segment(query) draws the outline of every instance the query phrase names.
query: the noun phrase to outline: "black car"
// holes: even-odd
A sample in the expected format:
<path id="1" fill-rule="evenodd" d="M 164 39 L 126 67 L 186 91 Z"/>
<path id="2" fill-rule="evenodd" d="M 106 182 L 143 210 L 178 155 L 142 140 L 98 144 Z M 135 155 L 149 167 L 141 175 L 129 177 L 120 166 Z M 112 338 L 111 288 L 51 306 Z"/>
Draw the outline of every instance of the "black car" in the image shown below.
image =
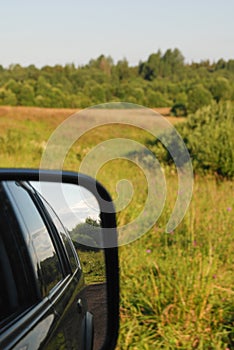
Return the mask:
<path id="1" fill-rule="evenodd" d="M 34 349 L 78 349 L 91 350 L 93 341 L 93 316 L 88 310 L 84 290 L 84 278 L 79 258 L 69 235 L 59 219 L 51 207 L 27 181 L 0 181 L 0 271 L 0 349 L 19 349 L 23 350 Z"/>

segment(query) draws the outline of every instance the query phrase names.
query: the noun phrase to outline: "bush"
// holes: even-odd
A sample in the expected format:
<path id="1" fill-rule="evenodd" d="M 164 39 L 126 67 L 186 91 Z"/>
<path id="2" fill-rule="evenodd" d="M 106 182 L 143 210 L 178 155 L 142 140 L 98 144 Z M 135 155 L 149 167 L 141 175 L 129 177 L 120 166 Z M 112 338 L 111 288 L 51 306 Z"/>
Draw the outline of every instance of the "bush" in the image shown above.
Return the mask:
<path id="1" fill-rule="evenodd" d="M 178 130 L 183 138 L 192 158 L 194 170 L 208 171 L 225 177 L 232 178 L 234 177 L 234 140 L 233 136 L 234 126 L 234 106 L 231 102 L 219 103 L 220 104 L 213 102 L 211 105 L 204 107 L 196 112 L 195 114 L 189 116 L 187 122 L 179 125 Z"/>
<path id="2" fill-rule="evenodd" d="M 187 115 L 187 109 L 185 105 L 181 103 L 177 103 L 172 106 L 171 111 L 172 115 L 176 116 L 179 117 L 177 116 L 183 117 Z"/>
<path id="3" fill-rule="evenodd" d="M 186 145 L 193 163 L 194 172 L 211 173 L 227 178 L 234 178 L 234 140 L 233 136 L 234 126 L 234 104 L 230 102 L 217 103 L 213 102 L 211 105 L 204 107 L 196 112 L 195 114 L 189 115 L 187 119 L 184 123 L 180 123 L 176 126 L 177 130 L 183 139 Z M 188 160 L 183 151 L 182 143 L 179 143 L 175 131 L 166 128 L 163 134 L 159 135 L 158 139 L 148 142 L 148 145 L 159 161 L 170 166 L 176 162 L 176 166 L 183 167 Z M 173 160 L 167 149 L 176 150 L 176 158 Z"/>
<path id="4" fill-rule="evenodd" d="M 226 78 L 220 77 L 218 77 L 213 83 L 210 88 L 212 94 L 214 99 L 218 102 L 222 100 L 229 100 L 231 96 L 232 91 L 231 86 L 229 82 Z"/>

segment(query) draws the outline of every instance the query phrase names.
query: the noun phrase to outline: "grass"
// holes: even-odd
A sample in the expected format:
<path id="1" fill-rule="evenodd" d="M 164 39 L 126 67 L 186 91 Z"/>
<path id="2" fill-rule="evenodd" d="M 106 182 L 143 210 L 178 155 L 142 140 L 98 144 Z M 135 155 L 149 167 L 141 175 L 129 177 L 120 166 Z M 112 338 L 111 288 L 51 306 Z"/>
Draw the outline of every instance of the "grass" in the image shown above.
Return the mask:
<path id="1" fill-rule="evenodd" d="M 176 174 L 170 169 L 165 169 L 167 185 L 167 197 L 163 212 L 158 221 L 149 231 L 130 244 L 120 247 L 120 271 L 121 285 L 120 332 L 117 350 L 178 349 L 212 349 L 217 350 L 234 349 L 234 248 L 233 244 L 234 210 L 234 183 L 230 181 L 217 182 L 214 177 L 195 177 L 193 198 L 188 211 L 182 222 L 176 230 L 170 234 L 165 234 L 165 227 L 174 206 L 178 187 Z M 39 167 L 40 159 L 48 138 L 55 128 L 74 111 L 49 109 L 0 107 L 0 158 L 1 166 L 22 167 Z M 116 199 L 116 183 L 123 178 L 131 180 L 134 190 L 133 198 L 129 205 L 117 215 L 117 219 L 120 226 L 130 222 L 139 215 L 144 206 L 148 191 L 144 172 L 128 160 L 115 159 L 102 166 L 97 176 Z M 84 156 L 97 144 L 112 137 L 128 137 L 144 144 L 149 136 L 134 128 L 117 126 L 111 129 L 105 126 L 82 136 L 80 143 L 73 146 L 65 158 L 64 169 L 76 170 Z M 173 122 L 177 122 L 176 117 Z"/>
<path id="2" fill-rule="evenodd" d="M 171 234 L 165 234 L 161 228 L 166 220 L 163 214 L 156 227 L 134 243 L 120 248 L 122 298 L 121 305 L 121 318 L 122 332 L 120 332 L 119 345 L 118 349 L 222 349 L 234 347 L 234 281 L 233 266 L 234 262 L 233 245 L 233 236 L 234 218 L 229 208 L 234 206 L 233 193 L 234 187 L 232 182 L 225 182 L 219 185 L 212 179 L 198 178 L 195 183 L 194 196 L 189 211 L 180 226 Z"/>
<path id="3" fill-rule="evenodd" d="M 85 279 L 86 284 L 91 284 L 102 283 L 106 281 L 105 274 L 104 252 L 102 251 L 83 251 L 79 249 L 77 249 L 77 250 L 83 270 L 84 271 Z"/>

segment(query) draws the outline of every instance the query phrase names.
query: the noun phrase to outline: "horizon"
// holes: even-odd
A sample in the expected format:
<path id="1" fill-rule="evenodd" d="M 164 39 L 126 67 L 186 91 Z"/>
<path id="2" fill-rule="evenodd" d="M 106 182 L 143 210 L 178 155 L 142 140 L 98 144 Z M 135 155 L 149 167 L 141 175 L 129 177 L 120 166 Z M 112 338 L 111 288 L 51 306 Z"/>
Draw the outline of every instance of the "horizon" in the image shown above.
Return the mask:
<path id="1" fill-rule="evenodd" d="M 119 60 L 115 60 L 111 55 L 105 55 L 102 53 L 96 57 L 90 57 L 88 61 L 84 63 L 80 64 L 76 64 L 75 62 L 71 62 L 59 63 L 59 62 L 52 64 L 38 65 L 33 62 L 29 63 L 26 65 L 24 65 L 18 62 L 13 62 L 8 64 L 8 66 L 3 66 L 0 61 L 0 66 L 1 66 L 5 69 L 10 69 L 10 66 L 14 66 L 19 65 L 23 68 L 27 68 L 30 66 L 34 66 L 38 69 L 42 69 L 42 68 L 47 66 L 51 67 L 60 66 L 64 67 L 67 65 L 74 65 L 76 69 L 84 67 L 88 65 L 91 60 L 95 60 L 99 58 L 101 56 L 110 57 L 113 61 L 113 65 L 117 65 L 118 61 L 125 60 L 127 60 L 129 67 L 136 67 L 142 62 L 143 62 L 147 61 L 148 57 L 152 54 L 154 54 L 158 51 L 156 51 L 149 53 L 145 60 L 146 61 L 144 61 L 140 58 L 138 62 L 134 65 L 130 63 L 126 57 L 120 58 Z M 164 55 L 167 50 L 172 49 L 170 50 L 178 49 L 182 54 L 184 58 L 184 65 L 201 64 L 202 62 L 206 62 L 209 61 L 210 65 L 215 64 L 220 60 L 222 59 L 226 62 L 230 60 L 234 60 L 234 56 L 227 59 L 220 57 L 214 60 L 212 60 L 208 58 L 201 58 L 200 60 L 186 61 L 186 59 L 183 54 L 183 53 L 180 49 L 180 48 L 175 47 L 173 48 L 169 48 L 165 50 L 164 51 L 159 48 L 158 50 L 160 50 Z"/>

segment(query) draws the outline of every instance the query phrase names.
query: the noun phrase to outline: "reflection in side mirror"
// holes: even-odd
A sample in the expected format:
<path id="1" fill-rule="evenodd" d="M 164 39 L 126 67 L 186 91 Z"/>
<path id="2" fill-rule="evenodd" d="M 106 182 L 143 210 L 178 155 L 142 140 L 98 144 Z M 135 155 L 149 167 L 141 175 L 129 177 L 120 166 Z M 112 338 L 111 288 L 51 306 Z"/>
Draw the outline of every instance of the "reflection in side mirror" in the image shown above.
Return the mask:
<path id="1" fill-rule="evenodd" d="M 0 169 L 0 224 L 2 228 L 0 240 L 0 266 L 1 274 L 0 302 L 1 326 L 0 349 L 9 347 L 17 349 L 27 347 L 27 349 L 82 349 L 86 350 L 115 349 L 118 332 L 118 270 L 116 225 L 112 202 L 106 190 L 92 178 L 78 174 L 78 186 L 76 173 L 63 172 L 61 180 L 61 173 L 54 171 Z M 41 171 L 44 179 L 40 179 Z M 8 327 L 14 325 L 13 329 Z"/>

